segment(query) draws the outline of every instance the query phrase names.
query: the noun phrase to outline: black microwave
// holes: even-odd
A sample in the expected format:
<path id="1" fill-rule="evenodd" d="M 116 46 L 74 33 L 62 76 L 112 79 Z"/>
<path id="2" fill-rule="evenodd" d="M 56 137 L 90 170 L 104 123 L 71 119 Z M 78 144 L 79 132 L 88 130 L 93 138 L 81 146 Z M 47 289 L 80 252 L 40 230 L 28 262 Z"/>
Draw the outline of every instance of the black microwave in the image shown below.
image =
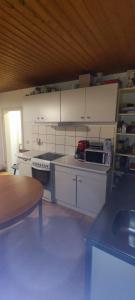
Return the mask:
<path id="1" fill-rule="evenodd" d="M 105 154 L 103 150 L 100 150 L 92 149 L 89 148 L 85 150 L 85 161 L 93 163 L 104 164 L 104 156 Z"/>

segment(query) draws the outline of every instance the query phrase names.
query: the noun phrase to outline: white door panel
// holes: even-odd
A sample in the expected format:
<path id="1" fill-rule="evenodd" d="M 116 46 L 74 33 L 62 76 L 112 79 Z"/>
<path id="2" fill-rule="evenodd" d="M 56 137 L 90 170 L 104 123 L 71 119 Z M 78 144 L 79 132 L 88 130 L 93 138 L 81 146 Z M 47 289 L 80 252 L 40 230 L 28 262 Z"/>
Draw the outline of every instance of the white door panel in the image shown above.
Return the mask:
<path id="1" fill-rule="evenodd" d="M 61 94 L 61 121 L 70 122 L 80 122 L 84 121 L 85 116 L 85 88 L 79 88 L 81 89 L 77 89 L 62 91 Z"/>
<path id="2" fill-rule="evenodd" d="M 86 88 L 86 120 L 93 122 L 115 122 L 116 109 L 117 99 L 117 91 L 118 87 L 117 84 L 106 84 L 108 85 L 95 86 Z"/>
<path id="3" fill-rule="evenodd" d="M 64 203 L 68 204 L 72 206 L 76 206 L 76 177 L 77 176 L 66 173 L 57 171 L 55 171 L 55 196 L 56 200 L 58 200 Z"/>

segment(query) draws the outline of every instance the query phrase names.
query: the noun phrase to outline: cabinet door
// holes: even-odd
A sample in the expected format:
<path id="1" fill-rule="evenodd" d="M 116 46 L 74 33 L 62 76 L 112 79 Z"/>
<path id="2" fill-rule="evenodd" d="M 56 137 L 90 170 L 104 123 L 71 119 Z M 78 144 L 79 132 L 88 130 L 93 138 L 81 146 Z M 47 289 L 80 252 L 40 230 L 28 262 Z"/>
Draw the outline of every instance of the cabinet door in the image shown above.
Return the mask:
<path id="1" fill-rule="evenodd" d="M 117 101 L 117 92 L 118 86 L 115 82 L 115 84 L 110 84 L 98 86 L 90 87 L 86 88 L 86 109 L 85 116 L 86 120 L 93 122 L 115 122 L 116 109 Z"/>
<path id="2" fill-rule="evenodd" d="M 23 122 L 34 122 L 36 117 L 36 116 L 40 114 L 39 105 L 39 96 L 41 95 L 31 95 L 33 96 L 28 96 L 23 98 Z"/>
<path id="3" fill-rule="evenodd" d="M 102 207 L 105 202 L 106 194 L 106 175 L 90 173 L 91 174 L 87 174 L 84 176 L 77 176 L 77 207 L 85 211 L 88 211 L 92 215 L 94 216 L 98 214 Z"/>
<path id="4" fill-rule="evenodd" d="M 134 299 L 135 291 L 135 286 L 134 282 L 135 274 L 135 269 L 134 265 L 130 265 L 130 264 L 115 257 L 105 252 L 100 250 L 95 247 L 92 247 L 92 265 L 91 278 L 90 295 L 88 295 L 87 299 L 96 300 L 126 300 L 130 299 L 130 300 Z"/>
<path id="5" fill-rule="evenodd" d="M 59 171 L 55 171 L 55 196 L 56 200 L 60 201 L 71 206 L 76 206 L 76 176 L 74 175 Z"/>
<path id="6" fill-rule="evenodd" d="M 39 116 L 42 122 L 41 117 L 44 117 L 44 122 L 60 122 L 60 92 L 49 92 L 51 93 L 46 93 L 34 95 L 27 97 L 24 98 L 24 99 L 23 120 L 26 122 L 33 121 L 37 120 Z"/>
<path id="7" fill-rule="evenodd" d="M 49 92 L 51 93 L 46 93 L 39 96 L 38 101 L 39 101 L 40 115 L 44 117 L 44 121 L 49 122 L 60 122 L 60 92 Z"/>
<path id="8" fill-rule="evenodd" d="M 84 121 L 85 107 L 85 88 L 79 88 L 81 89 L 77 89 L 62 91 L 61 94 L 61 121 L 70 122 L 74 122 L 78 121 L 80 122 Z"/>
<path id="9" fill-rule="evenodd" d="M 20 161 L 22 162 L 19 161 L 19 175 L 24 176 L 28 176 L 32 177 L 32 173 L 31 164 L 30 162 L 24 162 Z"/>

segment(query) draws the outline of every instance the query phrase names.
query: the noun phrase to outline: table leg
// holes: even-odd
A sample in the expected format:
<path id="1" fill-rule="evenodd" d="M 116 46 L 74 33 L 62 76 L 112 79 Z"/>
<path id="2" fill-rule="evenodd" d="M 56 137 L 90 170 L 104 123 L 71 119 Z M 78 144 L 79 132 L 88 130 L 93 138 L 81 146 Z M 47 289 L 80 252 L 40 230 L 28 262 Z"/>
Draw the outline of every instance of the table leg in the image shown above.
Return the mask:
<path id="1" fill-rule="evenodd" d="M 43 218 L 42 205 L 42 198 L 39 203 L 39 231 L 40 237 L 42 237 L 43 223 Z"/>

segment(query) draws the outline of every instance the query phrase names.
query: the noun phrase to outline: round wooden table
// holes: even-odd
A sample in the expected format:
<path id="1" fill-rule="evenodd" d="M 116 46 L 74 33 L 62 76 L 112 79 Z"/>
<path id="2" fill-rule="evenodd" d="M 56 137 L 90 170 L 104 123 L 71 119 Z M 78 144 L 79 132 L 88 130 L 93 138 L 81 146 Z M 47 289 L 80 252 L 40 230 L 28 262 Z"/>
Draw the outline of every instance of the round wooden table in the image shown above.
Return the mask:
<path id="1" fill-rule="evenodd" d="M 33 178 L 25 176 L 15 176 L 11 175 L 3 176 L 1 174 L 0 179 L 0 229 L 2 229 L 15 223 L 26 217 L 28 215 L 34 210 L 36 206 L 39 206 L 39 220 L 40 230 L 42 230 L 41 225 L 42 227 L 42 203 L 43 187 L 41 183 L 37 180 Z"/>

